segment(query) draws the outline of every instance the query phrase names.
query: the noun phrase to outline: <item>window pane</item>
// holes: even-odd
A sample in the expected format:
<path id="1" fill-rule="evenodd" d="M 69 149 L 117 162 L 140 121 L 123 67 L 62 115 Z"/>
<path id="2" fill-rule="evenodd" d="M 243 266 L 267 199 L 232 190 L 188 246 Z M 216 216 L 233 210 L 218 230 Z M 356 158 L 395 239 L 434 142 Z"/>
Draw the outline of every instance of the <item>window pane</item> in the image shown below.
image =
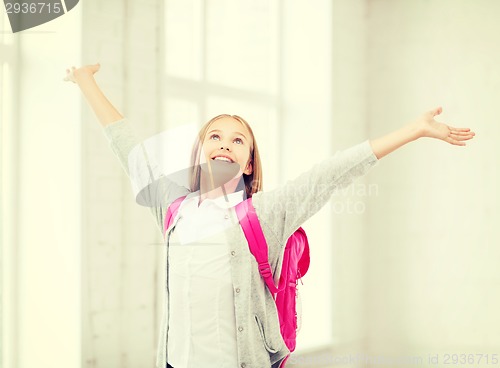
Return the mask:
<path id="1" fill-rule="evenodd" d="M 278 67 L 277 69 L 279 51 L 277 43 L 279 23 L 277 0 L 255 0 L 251 1 L 207 0 L 207 52 L 207 79 L 211 82 L 247 89 L 274 94 L 277 89 Z"/>
<path id="2" fill-rule="evenodd" d="M 165 102 L 164 107 L 164 112 L 165 120 L 164 129 L 169 128 L 177 127 L 182 125 L 191 124 L 196 124 L 201 126 L 199 110 L 197 103 L 195 102 L 183 99 L 168 97 Z"/>
<path id="3" fill-rule="evenodd" d="M 276 111 L 274 107 L 269 107 L 243 101 L 220 97 L 209 97 L 207 101 L 207 115 L 204 120 L 207 121 L 214 116 L 225 113 L 237 115 L 243 118 L 250 124 L 257 142 L 262 163 L 264 188 L 267 190 L 271 189 L 278 184 L 278 165 L 279 161 L 278 132 L 278 121 Z"/>
<path id="4" fill-rule="evenodd" d="M 170 174 L 184 170 L 190 166 L 192 149 L 194 143 L 201 124 L 199 110 L 198 106 L 195 102 L 183 99 L 171 98 L 167 98 L 165 105 L 165 123 L 162 132 L 153 137 L 148 140 L 148 144 L 153 152 L 157 152 L 157 160 L 164 173 Z"/>
<path id="5" fill-rule="evenodd" d="M 200 80 L 202 75 L 202 45 L 201 41 L 202 29 L 202 7 L 201 0 L 168 0 L 165 4 L 165 65 L 167 75 L 195 80 Z"/>

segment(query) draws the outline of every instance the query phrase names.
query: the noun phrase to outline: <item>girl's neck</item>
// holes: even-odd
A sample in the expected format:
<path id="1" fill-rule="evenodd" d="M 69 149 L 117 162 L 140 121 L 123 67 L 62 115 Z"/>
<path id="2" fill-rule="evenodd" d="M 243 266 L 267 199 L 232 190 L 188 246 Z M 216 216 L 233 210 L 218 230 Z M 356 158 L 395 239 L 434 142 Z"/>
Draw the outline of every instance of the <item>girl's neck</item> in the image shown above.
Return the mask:
<path id="1" fill-rule="evenodd" d="M 209 180 L 203 175 L 202 175 L 200 179 L 200 189 L 199 206 L 203 200 L 208 199 L 214 199 L 226 195 L 228 195 L 235 192 L 238 187 L 240 180 L 244 180 L 242 176 L 234 178 L 228 182 L 223 185 L 213 188 Z"/>

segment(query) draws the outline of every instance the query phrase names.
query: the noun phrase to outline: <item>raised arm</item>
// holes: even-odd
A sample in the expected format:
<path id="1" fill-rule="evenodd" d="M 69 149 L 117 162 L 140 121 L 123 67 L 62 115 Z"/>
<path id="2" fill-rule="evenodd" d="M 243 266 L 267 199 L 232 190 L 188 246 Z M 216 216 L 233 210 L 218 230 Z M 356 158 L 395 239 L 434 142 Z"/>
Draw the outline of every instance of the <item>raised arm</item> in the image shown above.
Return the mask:
<path id="1" fill-rule="evenodd" d="M 70 81 L 77 84 L 80 88 L 83 94 L 102 126 L 107 126 L 124 118 L 110 102 L 103 93 L 97 84 L 94 78 L 94 74 L 100 69 L 100 64 L 95 64 L 93 65 L 88 65 L 77 68 L 66 69 L 66 74 L 65 81 Z"/>
<path id="2" fill-rule="evenodd" d="M 407 143 L 422 137 L 427 137 L 439 139 L 451 144 L 461 146 L 465 145 L 465 141 L 471 139 L 475 134 L 467 128 L 454 128 L 434 120 L 435 116 L 441 113 L 443 109 L 439 107 L 424 114 L 414 122 L 377 139 L 367 140 L 357 145 L 342 151 L 338 151 L 335 155 L 320 162 L 294 179 L 288 181 L 274 190 L 255 193 L 252 198 L 254 206 L 261 221 L 266 238 L 276 238 L 278 244 L 284 245 L 289 237 L 297 228 L 326 204 L 336 190 L 346 187 L 357 178 L 366 174 L 381 158 Z"/>
<path id="3" fill-rule="evenodd" d="M 123 117 L 102 93 L 93 76 L 100 68 L 99 63 L 76 68 L 66 69 L 65 81 L 69 81 L 77 84 L 103 127 L 103 132 L 108 140 L 111 149 L 119 160 L 131 182 L 136 201 L 140 205 L 149 207 L 159 228 L 163 232 L 163 220 L 166 209 L 173 200 L 189 193 L 188 189 L 165 176 L 158 164 L 148 152 L 143 141 L 139 141 L 128 120 Z"/>
<path id="4" fill-rule="evenodd" d="M 475 134 L 468 128 L 455 128 L 436 121 L 434 117 L 442 113 L 442 108 L 439 107 L 425 113 L 417 120 L 404 126 L 403 127 L 377 139 L 370 140 L 370 144 L 377 159 L 379 159 L 394 151 L 404 145 L 419 138 L 426 137 L 439 139 L 454 145 L 465 146 L 465 141 L 473 138 Z"/>

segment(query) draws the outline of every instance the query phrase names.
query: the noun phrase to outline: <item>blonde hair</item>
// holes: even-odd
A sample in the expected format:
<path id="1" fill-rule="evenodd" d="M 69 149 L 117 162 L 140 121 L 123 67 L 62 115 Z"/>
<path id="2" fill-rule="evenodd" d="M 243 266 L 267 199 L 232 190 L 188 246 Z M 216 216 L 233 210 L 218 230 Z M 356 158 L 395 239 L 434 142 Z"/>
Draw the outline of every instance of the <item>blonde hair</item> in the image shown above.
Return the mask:
<path id="1" fill-rule="evenodd" d="M 262 190 L 263 186 L 262 175 L 262 168 L 260 156 L 254 134 L 249 124 L 241 117 L 237 115 L 222 114 L 217 116 L 216 116 L 203 125 L 199 132 L 193 147 L 192 156 L 191 155 L 192 170 L 190 179 L 191 191 L 196 191 L 200 189 L 200 177 L 201 173 L 200 160 L 203 142 L 210 126 L 217 120 L 227 117 L 235 119 L 244 125 L 248 130 L 252 139 L 252 143 L 250 147 L 250 161 L 252 164 L 253 169 L 251 175 L 243 174 L 244 181 L 247 198 L 250 198 L 255 193 Z"/>

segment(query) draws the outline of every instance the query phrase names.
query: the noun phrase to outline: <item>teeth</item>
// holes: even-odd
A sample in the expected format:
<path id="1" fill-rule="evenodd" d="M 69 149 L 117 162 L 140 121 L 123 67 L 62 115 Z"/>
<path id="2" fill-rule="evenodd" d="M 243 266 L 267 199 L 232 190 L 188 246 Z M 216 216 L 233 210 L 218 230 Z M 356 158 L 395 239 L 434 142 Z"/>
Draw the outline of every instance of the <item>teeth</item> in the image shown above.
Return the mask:
<path id="1" fill-rule="evenodd" d="M 214 160 L 220 160 L 228 162 L 232 162 L 231 160 L 225 157 L 215 157 Z"/>

